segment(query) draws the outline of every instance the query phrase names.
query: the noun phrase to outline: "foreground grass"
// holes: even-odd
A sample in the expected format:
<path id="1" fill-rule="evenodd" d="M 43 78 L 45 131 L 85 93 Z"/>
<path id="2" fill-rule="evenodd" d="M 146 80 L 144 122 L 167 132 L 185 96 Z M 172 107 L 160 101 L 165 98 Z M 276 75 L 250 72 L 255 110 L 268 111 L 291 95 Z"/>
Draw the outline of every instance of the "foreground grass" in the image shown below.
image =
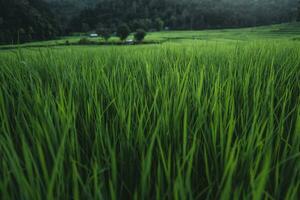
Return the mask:
<path id="1" fill-rule="evenodd" d="M 0 55 L 0 199 L 206 199 L 298 199 L 300 189 L 300 47 L 291 42 L 268 43 L 226 44 L 199 43 L 184 46 L 169 45 L 142 47 L 108 47 L 89 49 L 71 48 L 52 50 L 5 52 Z"/>

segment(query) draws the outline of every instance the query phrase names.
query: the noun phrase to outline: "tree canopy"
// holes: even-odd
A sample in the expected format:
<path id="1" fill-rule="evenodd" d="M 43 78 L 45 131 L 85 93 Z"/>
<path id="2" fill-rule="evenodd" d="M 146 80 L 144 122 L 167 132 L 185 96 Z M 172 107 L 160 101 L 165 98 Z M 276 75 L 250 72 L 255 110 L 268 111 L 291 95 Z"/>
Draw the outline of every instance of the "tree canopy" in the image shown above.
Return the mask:
<path id="1" fill-rule="evenodd" d="M 290 21 L 296 19 L 297 15 L 297 0 L 219 0 L 130 0 L 98 0 L 101 2 L 94 7 L 87 7 L 76 16 L 74 16 L 69 26 L 72 31 L 82 31 L 82 24 L 88 24 L 91 29 L 95 29 L 99 21 L 105 27 L 114 29 L 120 24 L 127 23 L 133 31 L 139 28 L 147 30 L 153 29 L 158 30 L 163 26 L 173 29 L 200 29 L 209 28 L 238 27 L 253 26 L 277 23 Z"/>
<path id="2" fill-rule="evenodd" d="M 0 43 L 13 43 L 24 42 L 34 40 L 38 40 L 49 39 L 54 37 L 59 34 L 60 30 L 59 29 L 58 23 L 55 19 L 55 16 L 51 12 L 48 7 L 46 3 L 40 0 L 0 0 Z"/>

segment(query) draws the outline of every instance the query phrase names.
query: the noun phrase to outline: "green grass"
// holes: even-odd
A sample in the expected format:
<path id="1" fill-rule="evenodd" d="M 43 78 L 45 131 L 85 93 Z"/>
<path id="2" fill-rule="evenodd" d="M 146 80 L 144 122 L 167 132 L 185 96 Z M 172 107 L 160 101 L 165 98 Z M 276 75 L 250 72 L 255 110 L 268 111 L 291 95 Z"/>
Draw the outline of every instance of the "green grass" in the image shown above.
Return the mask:
<path id="1" fill-rule="evenodd" d="M 298 199 L 300 192 L 300 51 L 299 42 L 290 40 L 285 36 L 281 39 L 270 39 L 265 42 L 261 39 L 247 41 L 205 40 L 170 42 L 160 45 L 93 47 L 77 46 L 50 48 L 32 48 L 0 52 L 0 199 L 189 199 Z M 190 32 L 173 33 L 183 38 Z M 227 32 L 236 30 L 224 30 L 223 38 L 227 38 Z"/>
<path id="2" fill-rule="evenodd" d="M 193 43 L 196 41 L 223 41 L 228 42 L 260 40 L 285 40 L 300 41 L 300 22 L 294 22 L 292 23 L 286 23 L 268 26 L 254 27 L 248 28 L 226 29 L 213 30 L 191 31 L 172 31 L 152 32 L 148 33 L 145 39 L 146 42 L 157 42 L 180 43 Z M 55 40 L 46 41 L 42 41 L 27 43 L 19 45 L 0 45 L 0 49 L 6 48 L 25 47 L 37 47 L 44 46 L 44 47 L 56 45 L 65 45 L 67 41 L 74 44 L 78 43 L 79 40 L 86 36 L 68 36 L 66 37 L 62 37 Z M 104 42 L 103 38 L 90 38 L 88 39 L 94 42 Z M 112 37 L 108 42 L 115 43 L 120 41 L 117 37 Z M 133 35 L 129 35 L 128 39 L 133 39 Z"/>

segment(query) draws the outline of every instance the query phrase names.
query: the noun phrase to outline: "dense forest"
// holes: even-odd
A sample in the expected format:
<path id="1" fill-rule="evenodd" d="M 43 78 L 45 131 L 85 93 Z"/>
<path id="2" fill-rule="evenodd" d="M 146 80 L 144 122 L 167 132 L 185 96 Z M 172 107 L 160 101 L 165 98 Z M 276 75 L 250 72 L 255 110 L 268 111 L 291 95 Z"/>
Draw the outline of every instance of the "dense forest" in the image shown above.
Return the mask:
<path id="1" fill-rule="evenodd" d="M 102 26 L 109 27 L 113 29 L 121 23 L 127 23 L 132 30 L 142 27 L 147 30 L 160 28 L 163 21 L 164 26 L 173 29 L 199 29 L 210 28 L 233 27 L 239 27 L 263 25 L 290 21 L 296 19 L 297 13 L 297 0 L 238 0 L 236 1 L 230 0 L 145 0 L 103 0 L 94 8 L 85 8 L 78 16 L 73 18 L 70 28 L 73 31 L 83 31 L 96 29 Z"/>
<path id="2" fill-rule="evenodd" d="M 42 0 L 48 3 L 49 7 L 53 13 L 55 13 L 58 20 L 59 20 L 62 30 L 68 32 L 69 23 L 74 17 L 79 15 L 81 11 L 87 8 L 93 8 L 102 1 L 100 0 Z"/>
<path id="3" fill-rule="evenodd" d="M 50 39 L 58 35 L 65 35 L 74 32 L 87 32 L 105 28 L 113 32 L 122 24 L 126 23 L 132 31 L 142 28 L 147 31 L 167 29 L 175 30 L 192 29 L 198 29 L 253 26 L 300 20 L 300 0 L 196 0 L 90 0 L 0 0 L 0 43 L 9 43 L 24 42 L 34 40 Z"/>
<path id="4" fill-rule="evenodd" d="M 0 43 L 14 43 L 30 41 L 35 40 L 40 40 L 49 39 L 53 38 L 61 33 L 58 21 L 57 21 L 55 16 L 50 10 L 48 4 L 40 0 L 0 0 Z"/>

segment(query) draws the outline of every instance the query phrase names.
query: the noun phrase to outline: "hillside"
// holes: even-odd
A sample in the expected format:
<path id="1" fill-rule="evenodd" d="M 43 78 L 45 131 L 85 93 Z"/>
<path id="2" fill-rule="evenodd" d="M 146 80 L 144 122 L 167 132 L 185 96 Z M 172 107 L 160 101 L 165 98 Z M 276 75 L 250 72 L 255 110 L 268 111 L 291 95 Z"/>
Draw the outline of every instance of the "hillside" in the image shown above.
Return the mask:
<path id="1" fill-rule="evenodd" d="M 101 3 L 96 5 L 94 8 L 84 9 L 73 19 L 70 27 L 73 32 L 85 32 L 101 28 L 108 28 L 114 30 L 119 24 L 126 23 L 134 31 L 140 28 L 147 30 L 160 29 L 158 24 L 162 24 L 172 30 L 200 30 L 214 28 L 222 28 L 258 26 L 295 21 L 297 14 L 297 0 L 275 1 L 277 0 L 254 0 L 250 1 L 240 0 L 217 0 L 219 1 L 205 0 L 153 0 L 101 0 Z"/>
<path id="2" fill-rule="evenodd" d="M 264 26 L 247 28 L 225 29 L 210 30 L 196 31 L 170 31 L 154 32 L 148 33 L 144 41 L 143 45 L 152 44 L 161 44 L 165 43 L 172 44 L 189 44 L 214 43 L 216 42 L 221 43 L 231 44 L 229 43 L 256 41 L 258 42 L 268 40 L 284 41 L 295 42 L 300 42 L 300 22 L 295 22 L 293 23 L 287 23 Z M 61 37 L 54 40 L 44 41 L 38 42 L 34 42 L 18 45 L 1 45 L 0 50 L 9 49 L 22 48 L 49 47 L 53 47 L 66 46 L 66 41 L 68 41 L 68 45 L 74 46 L 78 45 L 80 40 L 86 36 L 69 36 L 67 37 Z M 89 46 L 93 46 L 97 45 L 102 46 L 104 41 L 103 38 L 88 38 L 92 42 Z M 114 36 L 109 39 L 111 45 L 115 44 L 119 44 L 120 40 Z M 129 37 L 129 39 L 133 39 L 132 33 Z"/>
<path id="3" fill-rule="evenodd" d="M 49 4 L 49 8 L 56 14 L 60 22 L 60 24 L 63 30 L 66 30 L 70 21 L 73 17 L 78 15 L 84 8 L 91 8 L 93 7 L 101 1 L 99 0 L 42 0 Z"/>
<path id="4" fill-rule="evenodd" d="M 101 28 L 107 28 L 115 30 L 117 26 L 123 23 L 128 24 L 133 31 L 141 27 L 146 30 L 161 29 L 162 25 L 173 30 L 189 30 L 213 28 L 238 27 L 256 26 L 280 23 L 294 21 L 297 17 L 297 0 L 287 0 L 283 1 L 271 0 L 253 0 L 249 1 L 243 0 L 213 0 L 121 0 L 42 0 L 49 4 L 51 9 L 59 19 L 62 28 L 66 33 L 75 32 L 86 32 Z"/>
<path id="5" fill-rule="evenodd" d="M 67 4 L 71 4 L 75 7 L 82 7 L 89 6 L 93 6 L 100 2 L 100 0 L 42 0 L 51 4 L 59 4 L 57 5 L 61 4 L 62 5 Z"/>
<path id="6" fill-rule="evenodd" d="M 50 39 L 54 37 L 59 34 L 59 30 L 58 23 L 56 20 L 56 16 L 51 12 L 47 4 L 40 0 L 9 0 L 11 1 L 0 0 L 0 44 L 5 43 L 16 43 L 29 41 L 36 40 L 41 40 Z"/>

